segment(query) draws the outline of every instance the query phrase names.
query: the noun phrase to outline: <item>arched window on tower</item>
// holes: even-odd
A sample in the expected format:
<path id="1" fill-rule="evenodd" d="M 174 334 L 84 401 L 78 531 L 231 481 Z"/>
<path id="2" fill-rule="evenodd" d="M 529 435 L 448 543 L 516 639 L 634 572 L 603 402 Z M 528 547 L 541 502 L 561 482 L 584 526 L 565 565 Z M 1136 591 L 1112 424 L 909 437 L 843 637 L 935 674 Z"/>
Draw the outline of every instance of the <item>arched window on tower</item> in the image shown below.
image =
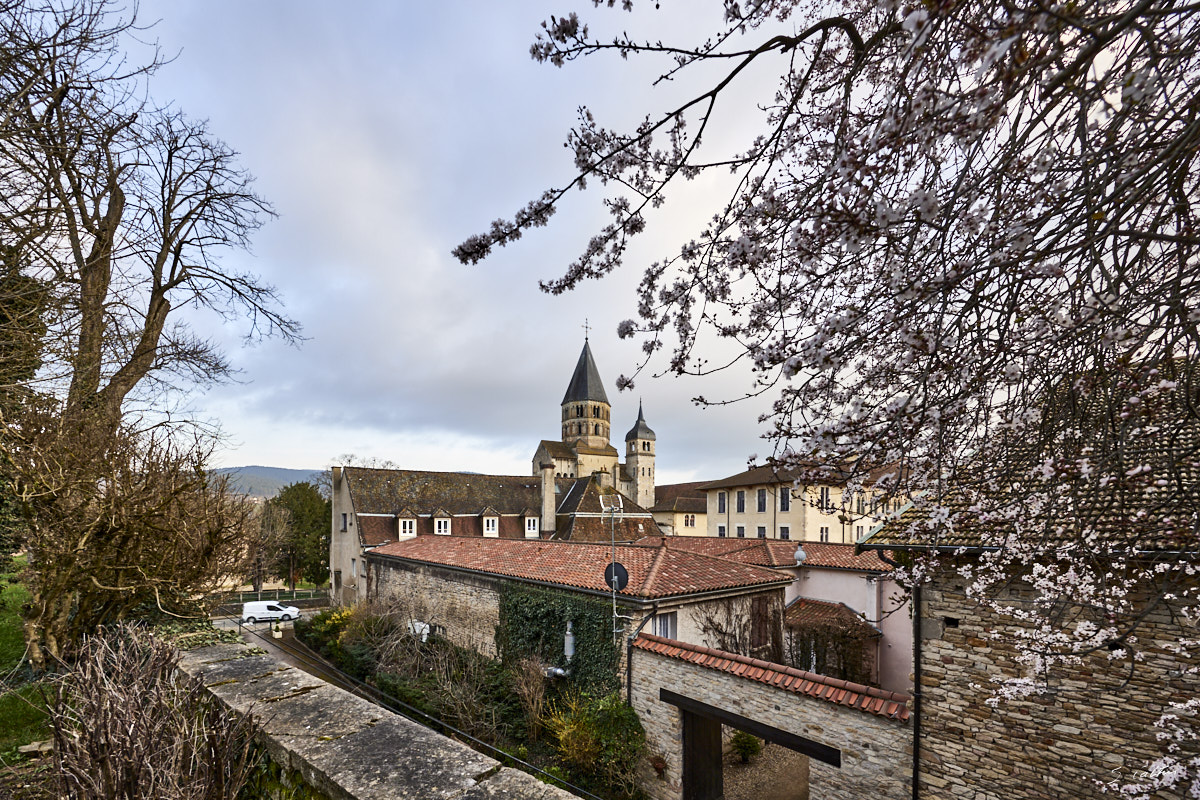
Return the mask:
<path id="1" fill-rule="evenodd" d="M 595 425 L 594 426 L 594 435 L 599 436 L 601 435 L 600 426 L 601 425 L 597 424 Z"/>

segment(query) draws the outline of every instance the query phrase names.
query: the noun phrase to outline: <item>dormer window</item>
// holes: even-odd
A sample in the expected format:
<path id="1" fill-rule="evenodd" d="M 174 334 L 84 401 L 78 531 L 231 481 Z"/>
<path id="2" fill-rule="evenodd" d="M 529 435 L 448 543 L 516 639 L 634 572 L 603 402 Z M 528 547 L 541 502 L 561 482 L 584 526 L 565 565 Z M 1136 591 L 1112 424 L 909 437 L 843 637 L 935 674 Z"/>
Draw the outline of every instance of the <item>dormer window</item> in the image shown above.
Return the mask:
<path id="1" fill-rule="evenodd" d="M 399 533 L 400 537 L 411 537 L 416 535 L 415 526 L 416 519 L 412 518 L 402 518 L 399 523 Z"/>
<path id="2" fill-rule="evenodd" d="M 483 536 L 490 538 L 498 538 L 498 517 L 492 516 L 485 516 L 483 522 Z"/>
<path id="3" fill-rule="evenodd" d="M 525 538 L 539 538 L 539 534 L 540 530 L 539 525 L 539 519 L 535 516 L 530 516 L 525 518 Z"/>
<path id="4" fill-rule="evenodd" d="M 435 519 L 435 533 L 441 535 L 450 535 L 451 531 L 451 519 L 448 517 L 439 517 Z"/>

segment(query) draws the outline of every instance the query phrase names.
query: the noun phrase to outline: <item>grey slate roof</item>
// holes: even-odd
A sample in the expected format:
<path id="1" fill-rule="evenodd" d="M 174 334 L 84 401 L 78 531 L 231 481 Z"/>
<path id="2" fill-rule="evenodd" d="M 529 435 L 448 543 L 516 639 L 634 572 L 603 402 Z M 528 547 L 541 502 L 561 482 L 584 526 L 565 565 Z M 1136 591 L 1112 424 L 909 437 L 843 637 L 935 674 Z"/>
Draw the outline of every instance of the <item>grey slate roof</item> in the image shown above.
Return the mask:
<path id="1" fill-rule="evenodd" d="M 641 402 L 639 400 L 639 415 L 636 424 L 626 435 L 625 440 L 626 442 L 637 439 L 654 441 L 657 435 L 649 427 L 645 420 Z"/>
<path id="2" fill-rule="evenodd" d="M 584 347 L 581 353 L 571 380 L 562 401 L 563 405 L 570 402 L 587 401 L 602 402 L 610 405 L 587 340 Z"/>

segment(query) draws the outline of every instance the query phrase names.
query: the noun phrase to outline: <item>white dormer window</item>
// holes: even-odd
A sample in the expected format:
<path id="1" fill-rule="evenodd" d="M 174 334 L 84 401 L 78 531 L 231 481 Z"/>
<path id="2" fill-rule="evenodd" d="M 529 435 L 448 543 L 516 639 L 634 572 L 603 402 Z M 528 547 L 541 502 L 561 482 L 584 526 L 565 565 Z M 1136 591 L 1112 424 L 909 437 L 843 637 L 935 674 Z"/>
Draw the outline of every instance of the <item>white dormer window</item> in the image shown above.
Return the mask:
<path id="1" fill-rule="evenodd" d="M 435 533 L 441 535 L 450 535 L 451 531 L 451 518 L 437 518 L 435 521 Z"/>
<path id="2" fill-rule="evenodd" d="M 411 537 L 416 535 L 415 526 L 415 519 L 410 518 L 400 519 L 400 537 Z"/>
<path id="3" fill-rule="evenodd" d="M 498 538 L 498 518 L 493 516 L 484 517 L 483 536 L 491 538 Z"/>
<path id="4" fill-rule="evenodd" d="M 539 521 L 537 517 L 525 517 L 525 538 L 539 538 Z"/>

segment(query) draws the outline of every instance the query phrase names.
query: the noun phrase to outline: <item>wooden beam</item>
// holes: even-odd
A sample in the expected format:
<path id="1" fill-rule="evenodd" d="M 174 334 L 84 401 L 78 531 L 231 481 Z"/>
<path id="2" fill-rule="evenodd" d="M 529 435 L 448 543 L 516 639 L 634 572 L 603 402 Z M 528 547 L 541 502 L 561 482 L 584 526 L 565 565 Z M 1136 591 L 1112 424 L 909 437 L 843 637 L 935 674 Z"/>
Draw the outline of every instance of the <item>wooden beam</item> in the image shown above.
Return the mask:
<path id="1" fill-rule="evenodd" d="M 837 768 L 841 768 L 841 754 L 840 750 L 737 714 L 678 694 L 664 688 L 660 688 L 660 700 L 697 715 L 712 718 L 768 741 L 783 746 Z"/>

